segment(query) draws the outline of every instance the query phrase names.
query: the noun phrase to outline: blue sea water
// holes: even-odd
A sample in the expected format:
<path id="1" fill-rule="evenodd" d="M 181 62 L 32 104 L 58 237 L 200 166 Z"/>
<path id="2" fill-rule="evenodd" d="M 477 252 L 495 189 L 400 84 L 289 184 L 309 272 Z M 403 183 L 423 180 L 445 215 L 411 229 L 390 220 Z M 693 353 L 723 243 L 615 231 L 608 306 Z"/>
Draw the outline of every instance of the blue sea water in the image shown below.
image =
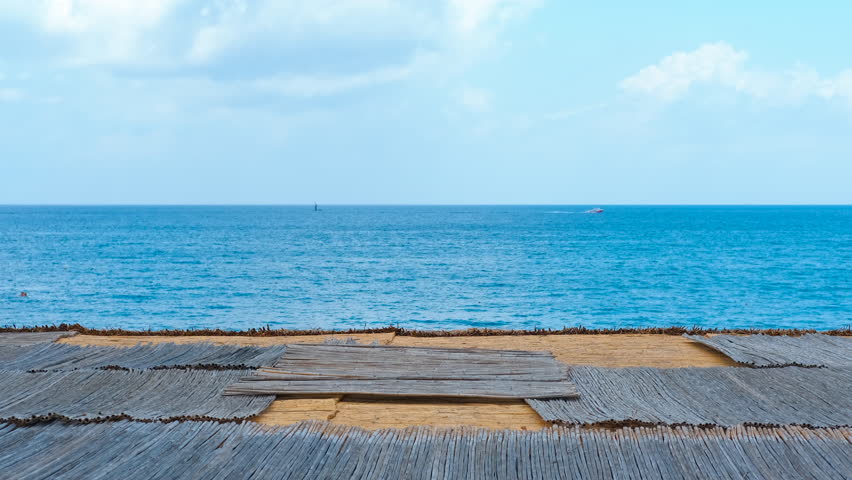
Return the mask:
<path id="1" fill-rule="evenodd" d="M 852 206 L 801 207 L 615 206 L 600 214 L 579 214 L 590 207 L 552 206 L 328 206 L 315 213 L 312 207 L 38 207 L 0 206 L 0 325 L 26 326 L 65 323 L 134 329 L 193 328 L 358 328 L 394 325 L 415 329 L 484 328 L 561 328 L 566 325 L 605 328 L 656 326 L 842 328 L 852 324 Z"/>

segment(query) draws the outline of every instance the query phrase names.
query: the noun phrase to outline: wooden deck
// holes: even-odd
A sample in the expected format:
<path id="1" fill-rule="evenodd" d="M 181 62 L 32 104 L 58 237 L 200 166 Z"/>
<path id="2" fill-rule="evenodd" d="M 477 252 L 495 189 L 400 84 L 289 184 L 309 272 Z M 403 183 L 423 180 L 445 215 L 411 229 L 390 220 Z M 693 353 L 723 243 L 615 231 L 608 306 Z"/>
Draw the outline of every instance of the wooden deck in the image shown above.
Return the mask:
<path id="1" fill-rule="evenodd" d="M 208 342 L 225 345 L 270 345 L 319 343 L 329 339 L 338 340 L 353 338 L 362 344 L 372 344 L 429 347 L 508 349 L 536 351 L 551 351 L 557 359 L 567 364 L 612 367 L 646 366 L 663 368 L 737 366 L 736 362 L 719 352 L 691 340 L 675 335 L 649 334 L 576 335 L 531 335 L 432 337 L 397 336 L 392 333 L 374 334 L 281 336 L 108 336 L 84 335 L 60 339 L 59 343 L 82 345 L 133 346 L 139 343 L 185 343 Z M 361 401 L 356 397 L 323 396 L 316 398 L 278 399 L 254 421 L 276 425 L 291 424 L 302 420 L 327 419 L 334 423 L 373 429 L 386 427 L 467 425 L 495 429 L 537 430 L 546 425 L 535 411 L 523 401 L 463 402 L 441 399 L 430 400 L 403 399 Z"/>

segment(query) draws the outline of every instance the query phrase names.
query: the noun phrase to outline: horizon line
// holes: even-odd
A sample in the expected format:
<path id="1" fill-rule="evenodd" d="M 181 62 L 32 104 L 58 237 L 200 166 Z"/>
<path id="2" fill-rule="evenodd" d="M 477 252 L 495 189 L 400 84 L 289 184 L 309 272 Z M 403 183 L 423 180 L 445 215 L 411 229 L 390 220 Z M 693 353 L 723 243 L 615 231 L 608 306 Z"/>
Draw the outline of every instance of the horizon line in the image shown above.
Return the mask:
<path id="1" fill-rule="evenodd" d="M 478 207 L 545 206 L 609 206 L 613 207 L 626 206 L 776 206 L 788 207 L 803 206 L 818 206 L 839 207 L 852 206 L 852 203 L 326 203 L 310 202 L 308 203 L 42 203 L 0 203 L 0 207 L 311 207 L 315 205 L 330 207 L 412 207 L 418 206 L 433 207 Z"/>

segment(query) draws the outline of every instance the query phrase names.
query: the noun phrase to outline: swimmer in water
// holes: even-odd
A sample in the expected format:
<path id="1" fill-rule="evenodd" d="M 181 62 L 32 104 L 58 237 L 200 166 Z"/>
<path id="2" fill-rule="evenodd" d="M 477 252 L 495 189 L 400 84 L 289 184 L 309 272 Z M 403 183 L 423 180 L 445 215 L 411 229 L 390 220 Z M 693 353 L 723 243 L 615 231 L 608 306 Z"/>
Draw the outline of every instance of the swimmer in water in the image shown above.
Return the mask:
<path id="1" fill-rule="evenodd" d="M 20 297 L 28 297 L 28 293 L 24 291 L 23 290 L 20 294 Z"/>

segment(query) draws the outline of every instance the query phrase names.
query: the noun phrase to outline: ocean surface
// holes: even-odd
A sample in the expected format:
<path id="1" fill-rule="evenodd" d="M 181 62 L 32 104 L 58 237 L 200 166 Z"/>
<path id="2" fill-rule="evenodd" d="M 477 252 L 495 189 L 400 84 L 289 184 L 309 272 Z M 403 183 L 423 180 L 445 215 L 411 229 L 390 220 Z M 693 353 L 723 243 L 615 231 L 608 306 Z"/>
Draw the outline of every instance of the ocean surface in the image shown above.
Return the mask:
<path id="1" fill-rule="evenodd" d="M 316 212 L 311 207 L 38 207 L 0 206 L 0 325 L 27 326 L 66 323 L 134 329 L 195 328 L 373 328 L 391 324 L 413 329 L 490 328 L 561 328 L 565 326 L 604 328 L 656 326 L 842 328 L 852 324 L 852 206 L 802 207 L 608 206 L 603 214 L 579 213 L 594 206 L 327 206 Z"/>

